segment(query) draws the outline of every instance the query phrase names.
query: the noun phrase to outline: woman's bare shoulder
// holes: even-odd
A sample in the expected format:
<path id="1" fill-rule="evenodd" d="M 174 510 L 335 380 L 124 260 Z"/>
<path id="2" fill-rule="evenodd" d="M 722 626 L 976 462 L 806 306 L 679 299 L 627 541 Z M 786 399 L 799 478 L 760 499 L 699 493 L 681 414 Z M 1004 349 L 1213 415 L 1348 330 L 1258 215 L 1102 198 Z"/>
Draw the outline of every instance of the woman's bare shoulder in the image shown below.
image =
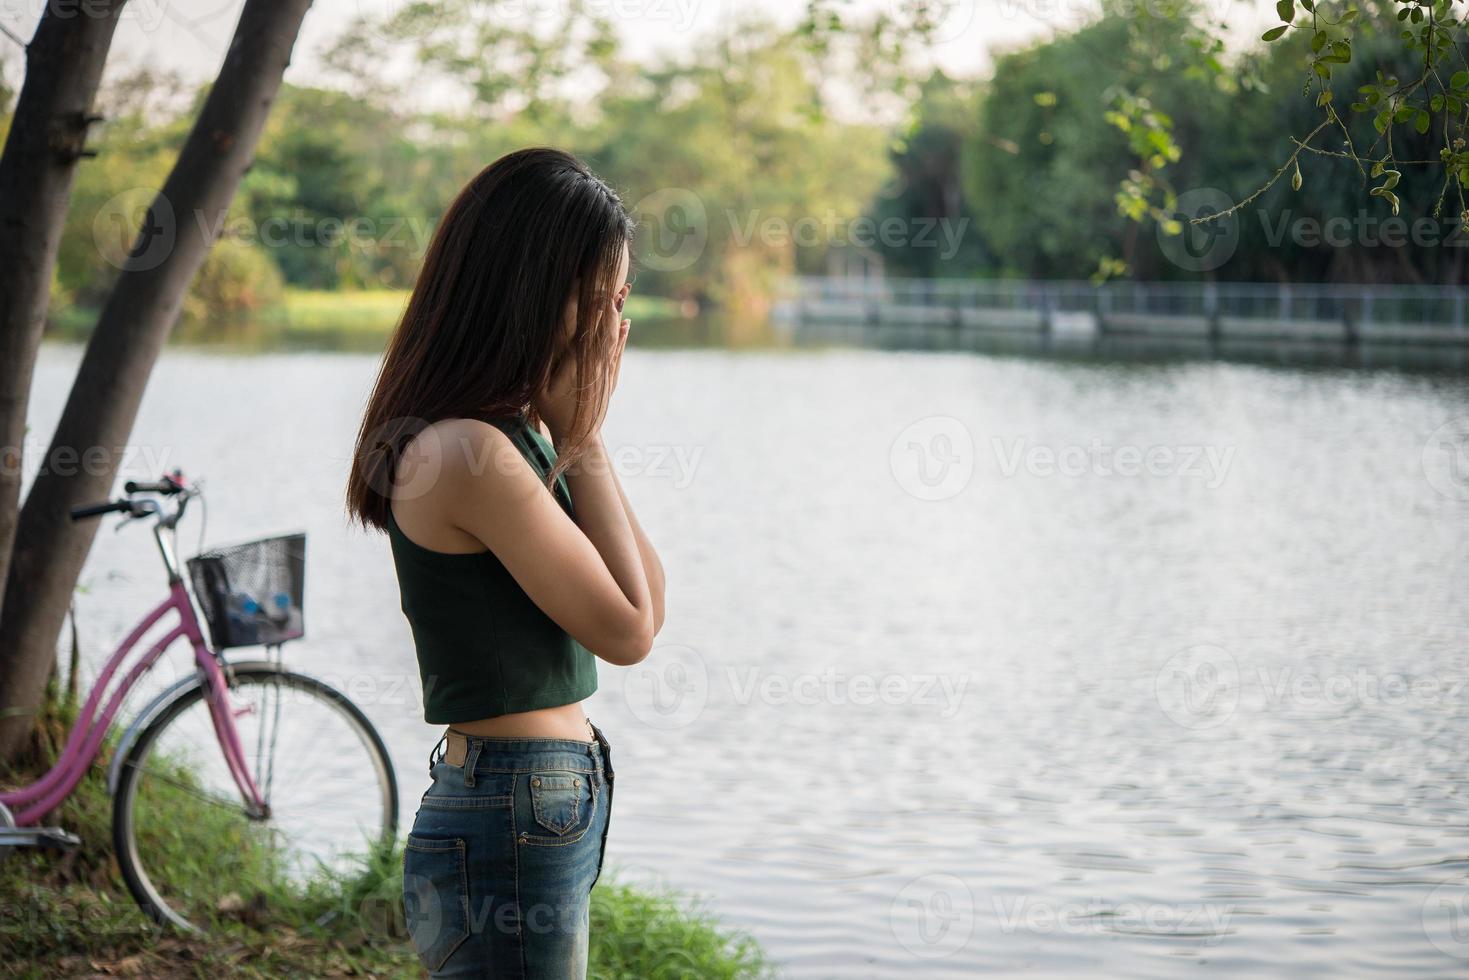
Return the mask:
<path id="1" fill-rule="evenodd" d="M 449 418 L 437 421 L 424 428 L 405 448 L 400 468 L 411 465 L 431 476 L 434 486 L 422 486 L 424 493 L 445 490 L 457 494 L 466 490 L 479 494 L 505 492 L 517 495 L 525 490 L 527 479 L 535 484 L 534 474 L 510 436 L 500 427 L 490 422 L 472 418 Z"/>

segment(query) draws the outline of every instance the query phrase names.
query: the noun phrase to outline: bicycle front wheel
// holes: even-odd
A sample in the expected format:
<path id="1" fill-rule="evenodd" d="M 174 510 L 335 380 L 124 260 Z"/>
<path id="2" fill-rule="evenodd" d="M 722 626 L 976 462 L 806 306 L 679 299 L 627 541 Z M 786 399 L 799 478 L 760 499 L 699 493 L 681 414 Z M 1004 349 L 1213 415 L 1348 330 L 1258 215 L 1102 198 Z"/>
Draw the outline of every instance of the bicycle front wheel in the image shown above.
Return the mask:
<path id="1" fill-rule="evenodd" d="M 262 814 L 247 806 L 230 771 L 214 727 L 205 685 L 189 688 L 164 707 L 127 750 L 115 789 L 113 831 L 116 855 L 128 887 L 144 911 L 157 922 L 203 932 L 222 919 L 253 917 L 272 907 L 307 907 L 365 863 L 371 852 L 395 839 L 398 801 L 394 771 L 380 736 L 356 705 L 324 682 L 265 663 L 234 664 L 229 700 L 248 769 L 268 806 Z"/>

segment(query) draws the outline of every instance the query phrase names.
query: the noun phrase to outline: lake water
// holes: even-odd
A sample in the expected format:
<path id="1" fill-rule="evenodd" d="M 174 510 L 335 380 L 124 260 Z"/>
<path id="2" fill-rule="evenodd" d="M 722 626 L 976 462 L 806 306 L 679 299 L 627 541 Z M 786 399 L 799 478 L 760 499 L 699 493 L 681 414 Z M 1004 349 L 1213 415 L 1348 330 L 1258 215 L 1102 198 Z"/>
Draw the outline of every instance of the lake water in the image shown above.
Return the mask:
<path id="1" fill-rule="evenodd" d="M 604 667 L 588 712 L 614 742 L 618 781 L 608 858 L 625 878 L 698 893 L 712 912 L 758 937 L 788 977 L 1134 976 L 1465 976 L 1469 970 L 1469 381 L 1461 374 L 1186 361 L 1155 363 L 841 349 L 659 350 L 630 350 L 607 430 L 628 490 L 669 571 L 668 620 L 648 663 L 630 671 Z M 422 722 L 416 671 L 384 538 L 347 529 L 340 496 L 356 422 L 376 364 L 371 354 L 250 354 L 169 350 L 156 372 L 136 428 L 130 477 L 177 465 L 208 484 L 208 540 L 219 544 L 301 527 L 310 532 L 306 641 L 287 647 L 288 662 L 338 683 L 364 706 L 396 752 L 407 822 L 427 781 L 426 757 L 438 733 Z M 87 658 L 94 663 L 160 589 L 160 572 L 142 528 L 116 533 L 101 529 L 77 602 Z M 79 355 L 76 348 L 48 346 L 40 360 L 32 423 L 38 439 L 50 434 Z"/>

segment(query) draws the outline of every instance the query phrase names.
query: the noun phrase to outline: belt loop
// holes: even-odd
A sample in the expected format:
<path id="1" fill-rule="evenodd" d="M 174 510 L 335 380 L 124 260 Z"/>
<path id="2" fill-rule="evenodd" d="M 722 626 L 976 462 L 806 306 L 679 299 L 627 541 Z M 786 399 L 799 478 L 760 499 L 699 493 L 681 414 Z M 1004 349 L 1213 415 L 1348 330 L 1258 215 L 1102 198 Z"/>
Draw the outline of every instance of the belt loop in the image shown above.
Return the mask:
<path id="1" fill-rule="evenodd" d="M 610 780 L 611 776 L 610 752 L 607 740 L 601 730 L 588 719 L 588 724 L 592 731 L 594 739 L 589 749 L 593 756 L 598 769 L 603 772 L 604 777 Z"/>
<path id="2" fill-rule="evenodd" d="M 483 744 L 479 739 L 469 738 L 464 766 L 464 786 L 469 787 L 475 787 L 474 769 Z"/>

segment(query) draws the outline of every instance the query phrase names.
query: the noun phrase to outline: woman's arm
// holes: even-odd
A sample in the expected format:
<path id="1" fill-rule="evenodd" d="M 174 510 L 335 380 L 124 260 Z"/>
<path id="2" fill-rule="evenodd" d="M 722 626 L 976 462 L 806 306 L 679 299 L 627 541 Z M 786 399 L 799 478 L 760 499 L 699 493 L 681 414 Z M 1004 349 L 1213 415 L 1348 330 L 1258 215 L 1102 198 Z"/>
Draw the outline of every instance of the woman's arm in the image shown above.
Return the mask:
<path id="1" fill-rule="evenodd" d="M 623 507 L 636 539 L 646 578 L 652 597 L 654 620 L 654 634 L 660 632 L 664 619 L 665 578 L 663 566 L 656 552 L 637 518 L 614 468 L 613 477 Z"/>
<path id="2" fill-rule="evenodd" d="M 665 576 L 663 566 L 649 538 L 637 518 L 614 467 L 611 470 L 621 503 L 635 537 L 646 578 L 652 598 L 654 619 L 654 633 L 658 634 L 664 621 L 665 597 Z M 554 437 L 543 421 L 539 427 L 541 432 L 554 443 Z"/>
<path id="3" fill-rule="evenodd" d="M 495 554 L 538 607 L 580 643 L 608 663 L 624 666 L 640 663 L 650 650 L 658 619 L 639 543 L 599 434 L 589 440 L 584 457 L 566 474 L 577 514 L 574 522 L 505 434 L 491 424 L 463 419 L 440 423 L 440 477 L 429 491 L 450 522 L 480 541 Z"/>

